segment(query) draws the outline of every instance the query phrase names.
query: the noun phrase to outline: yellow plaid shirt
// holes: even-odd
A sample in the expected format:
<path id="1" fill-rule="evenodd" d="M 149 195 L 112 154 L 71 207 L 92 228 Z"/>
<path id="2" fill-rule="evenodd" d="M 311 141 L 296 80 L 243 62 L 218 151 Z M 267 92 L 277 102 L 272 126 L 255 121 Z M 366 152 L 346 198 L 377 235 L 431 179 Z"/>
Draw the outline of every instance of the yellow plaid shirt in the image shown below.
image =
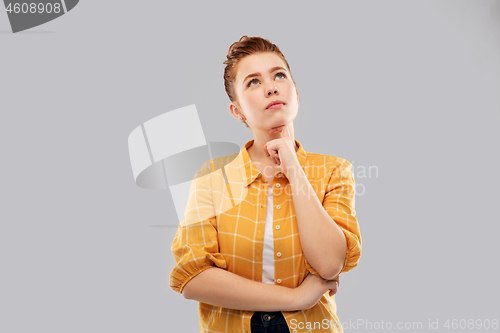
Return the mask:
<path id="1" fill-rule="evenodd" d="M 191 184 L 190 193 L 183 220 L 180 224 L 172 244 L 172 250 L 176 263 L 170 275 L 170 287 L 181 294 L 185 285 L 199 273 L 211 267 L 218 267 L 256 281 L 262 281 L 262 259 L 265 225 L 266 209 L 273 209 L 273 230 L 275 258 L 275 284 L 293 288 L 298 287 L 309 272 L 319 276 L 317 272 L 308 262 L 302 251 L 289 181 L 283 173 L 277 173 L 273 180 L 273 207 L 267 207 L 268 184 L 250 159 L 247 150 L 253 144 L 253 140 L 247 142 L 240 152 L 207 161 L 197 172 Z M 297 158 L 323 207 L 344 233 L 347 241 L 347 253 L 341 273 L 346 272 L 357 266 L 361 252 L 361 236 L 355 210 L 354 180 L 351 163 L 342 158 L 305 151 L 299 142 L 295 140 L 298 147 Z M 335 296 L 329 296 L 327 291 L 313 308 L 283 313 L 291 332 L 343 332 L 336 311 Z M 236 310 L 218 307 L 199 302 L 200 332 L 251 332 L 251 319 L 253 311 Z"/>

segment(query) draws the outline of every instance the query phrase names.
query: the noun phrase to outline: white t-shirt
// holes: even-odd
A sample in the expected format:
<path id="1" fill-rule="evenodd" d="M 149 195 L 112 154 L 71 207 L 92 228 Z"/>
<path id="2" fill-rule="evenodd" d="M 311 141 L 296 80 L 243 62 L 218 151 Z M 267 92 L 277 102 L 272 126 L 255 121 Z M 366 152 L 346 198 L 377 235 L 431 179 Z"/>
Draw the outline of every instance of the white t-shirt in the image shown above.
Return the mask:
<path id="1" fill-rule="evenodd" d="M 273 234 L 273 192 L 272 181 L 269 186 L 267 200 L 267 204 L 265 224 L 264 240 L 262 260 L 263 260 L 262 282 L 270 284 L 274 284 L 274 257 Z"/>

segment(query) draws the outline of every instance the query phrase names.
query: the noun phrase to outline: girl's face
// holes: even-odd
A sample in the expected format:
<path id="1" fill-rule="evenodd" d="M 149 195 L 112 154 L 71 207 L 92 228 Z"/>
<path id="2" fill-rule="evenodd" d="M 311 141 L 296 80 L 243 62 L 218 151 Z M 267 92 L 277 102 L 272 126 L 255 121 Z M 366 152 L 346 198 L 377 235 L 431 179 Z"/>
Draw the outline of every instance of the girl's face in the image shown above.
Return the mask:
<path id="1" fill-rule="evenodd" d="M 297 90 L 284 61 L 276 54 L 272 52 L 267 52 L 249 55 L 240 60 L 236 67 L 235 87 L 238 109 L 244 116 L 251 129 L 261 129 L 269 131 L 272 128 L 287 124 L 294 120 L 298 111 L 298 95 Z M 276 103 L 274 106 L 270 103 Z M 236 116 L 240 116 L 232 112 Z"/>

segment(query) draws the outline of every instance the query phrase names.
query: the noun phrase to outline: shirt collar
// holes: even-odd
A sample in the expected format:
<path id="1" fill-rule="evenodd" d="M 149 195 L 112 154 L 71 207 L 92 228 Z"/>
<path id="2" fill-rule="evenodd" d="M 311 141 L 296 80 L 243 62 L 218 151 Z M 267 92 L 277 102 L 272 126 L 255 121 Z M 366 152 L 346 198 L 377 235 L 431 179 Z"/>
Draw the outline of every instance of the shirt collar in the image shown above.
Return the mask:
<path id="1" fill-rule="evenodd" d="M 254 181 L 261 173 L 255 166 L 251 160 L 248 153 L 247 149 L 253 146 L 254 140 L 249 140 L 240 151 L 241 161 L 240 166 L 240 172 L 243 182 L 246 187 Z M 296 154 L 299 162 L 303 170 L 305 169 L 305 165 L 307 157 L 307 153 L 304 149 L 302 145 L 296 140 L 294 140 L 298 148 Z"/>

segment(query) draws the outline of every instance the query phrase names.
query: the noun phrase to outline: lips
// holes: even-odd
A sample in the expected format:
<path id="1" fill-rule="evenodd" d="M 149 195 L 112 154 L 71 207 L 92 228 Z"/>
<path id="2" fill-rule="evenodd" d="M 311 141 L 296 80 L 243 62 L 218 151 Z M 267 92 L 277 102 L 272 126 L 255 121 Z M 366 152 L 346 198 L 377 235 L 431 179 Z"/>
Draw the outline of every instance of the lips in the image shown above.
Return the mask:
<path id="1" fill-rule="evenodd" d="M 268 107 L 267 105 L 266 109 L 271 109 L 269 108 L 273 109 L 283 105 L 285 105 L 285 103 L 279 100 L 275 100 L 277 101 L 274 101 L 268 104 Z"/>

